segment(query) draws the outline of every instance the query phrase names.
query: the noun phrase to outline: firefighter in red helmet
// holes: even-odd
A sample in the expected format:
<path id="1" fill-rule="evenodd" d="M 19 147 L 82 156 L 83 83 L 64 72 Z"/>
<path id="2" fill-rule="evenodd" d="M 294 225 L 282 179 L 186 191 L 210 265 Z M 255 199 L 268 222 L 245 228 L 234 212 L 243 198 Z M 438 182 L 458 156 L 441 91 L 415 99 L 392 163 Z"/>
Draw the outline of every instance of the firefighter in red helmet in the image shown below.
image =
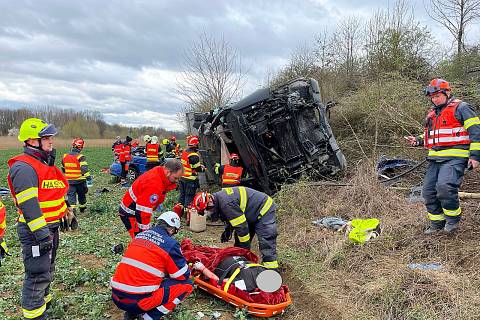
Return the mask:
<path id="1" fill-rule="evenodd" d="M 221 165 L 218 163 L 215 164 L 215 173 L 221 177 L 222 181 L 222 187 L 230 187 L 237 186 L 241 184 L 241 180 L 243 173 L 243 168 L 239 161 L 240 159 L 237 153 L 230 154 L 230 159 L 229 164 Z"/>
<path id="2" fill-rule="evenodd" d="M 62 230 L 66 231 L 70 230 L 76 230 L 78 226 L 78 223 L 76 215 L 78 207 L 80 212 L 85 212 L 87 205 L 87 199 L 88 185 L 93 183 L 92 177 L 89 171 L 86 158 L 82 153 L 85 143 L 82 138 L 77 138 L 72 141 L 72 147 L 69 153 L 63 154 L 62 165 L 62 169 L 69 183 L 69 187 L 67 195 L 69 214 L 65 217 L 61 225 Z M 78 205 L 77 202 L 77 196 L 78 198 Z"/>
<path id="3" fill-rule="evenodd" d="M 201 164 L 200 157 L 198 150 L 199 140 L 198 136 L 189 136 L 186 141 L 188 148 L 182 152 L 181 161 L 184 169 L 184 173 L 179 183 L 179 198 L 178 202 L 184 206 L 182 207 L 186 207 L 191 203 L 196 192 L 199 187 L 198 176 L 198 172 L 201 172 L 205 170 L 204 166 Z"/>
<path id="4" fill-rule="evenodd" d="M 456 98 L 452 94 L 450 84 L 445 80 L 437 78 L 432 80 L 424 90 L 426 96 L 430 98 L 432 106 L 426 118 L 424 131 L 423 135 L 405 137 L 411 145 L 416 146 L 423 145 L 428 151 L 427 160 L 428 164 L 423 187 L 423 195 L 430 223 L 430 227 L 426 230 L 424 234 L 432 234 L 442 230 L 448 233 L 452 233 L 458 229 L 461 216 L 461 210 L 458 193 L 466 168 L 478 168 L 480 159 L 480 120 L 471 106 L 467 103 Z"/>

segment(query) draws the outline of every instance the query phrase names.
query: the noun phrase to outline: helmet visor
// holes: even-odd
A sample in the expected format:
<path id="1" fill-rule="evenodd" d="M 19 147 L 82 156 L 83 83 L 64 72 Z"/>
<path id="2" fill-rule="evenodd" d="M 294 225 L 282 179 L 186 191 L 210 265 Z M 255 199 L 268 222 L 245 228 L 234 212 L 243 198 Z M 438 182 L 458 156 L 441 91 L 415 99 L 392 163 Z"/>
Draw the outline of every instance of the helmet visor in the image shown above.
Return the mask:
<path id="1" fill-rule="evenodd" d="M 39 137 L 45 137 L 54 136 L 59 132 L 53 124 L 50 124 L 45 127 L 39 132 Z"/>

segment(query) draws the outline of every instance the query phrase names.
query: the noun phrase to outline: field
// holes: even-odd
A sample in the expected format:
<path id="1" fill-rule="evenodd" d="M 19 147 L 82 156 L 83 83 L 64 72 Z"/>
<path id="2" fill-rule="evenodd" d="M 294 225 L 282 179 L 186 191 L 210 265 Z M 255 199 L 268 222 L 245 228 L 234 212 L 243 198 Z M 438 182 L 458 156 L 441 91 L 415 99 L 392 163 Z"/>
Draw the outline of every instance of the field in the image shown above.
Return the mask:
<path id="1" fill-rule="evenodd" d="M 284 187 L 274 198 L 279 206 L 278 213 L 279 232 L 278 245 L 279 258 L 285 283 L 289 286 L 293 297 L 293 304 L 281 318 L 289 320 L 312 319 L 359 319 L 364 320 L 399 319 L 465 319 L 480 319 L 480 278 L 478 270 L 479 204 L 473 200 L 462 202 L 465 218 L 462 224 L 462 232 L 452 236 L 441 235 L 433 237 L 424 236 L 422 232 L 425 225 L 423 204 L 409 204 L 402 194 L 379 186 L 371 162 L 359 162 L 346 179 L 351 188 L 313 187 L 301 183 Z M 49 312 L 51 319 L 122 319 L 122 313 L 111 303 L 109 281 L 121 256 L 111 253 L 112 246 L 119 243 L 128 244 L 129 238 L 117 215 L 117 206 L 125 190 L 110 183 L 110 176 L 99 170 L 109 166 L 111 159 L 110 148 L 87 147 L 85 151 L 94 179 L 92 191 L 106 187 L 110 192 L 97 195 L 93 192 L 89 193 L 89 209 L 79 217 L 79 231 L 62 233 L 53 288 L 54 294 L 53 307 Z M 0 319 L 20 319 L 20 301 L 23 272 L 20 249 L 14 225 L 16 216 L 11 199 L 7 196 L 4 201 L 8 207 L 8 224 L 6 238 L 12 253 L 0 268 Z M 312 225 L 311 221 L 323 216 L 339 216 L 345 219 L 360 217 L 376 217 L 382 220 L 382 233 L 379 238 L 363 246 L 353 246 L 341 235 Z M 245 313 L 196 290 L 167 320 L 194 320 L 199 311 L 206 315 L 203 319 L 212 319 L 212 311 L 220 311 L 222 320 L 249 319 Z M 209 227 L 205 233 L 194 234 L 184 228 L 177 238 L 188 237 L 203 245 L 218 245 L 221 228 Z M 21 150 L 7 150 L 0 153 L 1 186 L 6 186 L 7 159 Z M 441 263 L 441 271 L 409 270 L 408 263 Z M 466 177 L 465 187 L 477 187 L 479 175 L 475 171 Z M 173 191 L 167 196 L 166 207 L 170 207 L 178 195 Z M 251 247 L 256 251 L 257 243 Z"/>

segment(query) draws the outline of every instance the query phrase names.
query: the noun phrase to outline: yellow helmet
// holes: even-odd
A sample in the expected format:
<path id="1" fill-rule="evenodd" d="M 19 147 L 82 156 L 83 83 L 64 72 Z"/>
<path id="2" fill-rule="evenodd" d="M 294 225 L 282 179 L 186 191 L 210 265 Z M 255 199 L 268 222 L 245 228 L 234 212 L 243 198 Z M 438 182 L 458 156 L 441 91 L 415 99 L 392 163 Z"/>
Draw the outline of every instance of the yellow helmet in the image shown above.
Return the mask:
<path id="1" fill-rule="evenodd" d="M 53 124 L 48 124 L 42 120 L 37 118 L 27 118 L 21 125 L 19 131 L 18 140 L 23 142 L 29 139 L 39 139 L 43 137 L 53 136 L 59 133 Z"/>
<path id="2" fill-rule="evenodd" d="M 168 145 L 169 144 L 169 140 L 166 138 L 162 140 L 162 144 L 164 145 Z"/>

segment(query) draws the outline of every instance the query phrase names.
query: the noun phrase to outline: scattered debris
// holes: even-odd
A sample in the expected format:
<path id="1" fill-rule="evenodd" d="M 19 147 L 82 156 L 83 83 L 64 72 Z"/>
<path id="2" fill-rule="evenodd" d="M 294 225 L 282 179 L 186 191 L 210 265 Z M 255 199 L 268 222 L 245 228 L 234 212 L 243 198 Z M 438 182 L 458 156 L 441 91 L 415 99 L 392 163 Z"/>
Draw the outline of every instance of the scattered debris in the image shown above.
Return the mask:
<path id="1" fill-rule="evenodd" d="M 345 230 L 348 235 L 348 237 L 353 243 L 362 245 L 366 242 L 379 236 L 381 232 L 380 225 L 380 220 L 375 218 L 369 219 L 354 219 L 343 226 L 339 231 Z"/>
<path id="2" fill-rule="evenodd" d="M 10 189 L 5 187 L 0 187 L 0 195 L 9 195 L 10 193 Z"/>
<path id="3" fill-rule="evenodd" d="M 344 220 L 341 218 L 337 217 L 333 217 L 329 216 L 331 217 L 323 217 L 311 222 L 314 224 L 314 225 L 331 229 L 338 231 L 340 229 L 346 224 L 349 222 Z"/>
<path id="4" fill-rule="evenodd" d="M 215 311 L 212 313 L 212 317 L 215 319 L 217 319 L 221 317 L 223 315 L 220 313 L 221 312 Z"/>
<path id="5" fill-rule="evenodd" d="M 398 170 L 409 169 L 415 167 L 419 162 L 407 159 L 395 158 L 391 159 L 381 154 L 377 163 L 377 175 L 382 178 L 389 179 L 399 172 L 397 172 Z"/>
<path id="6" fill-rule="evenodd" d="M 205 314 L 203 312 L 199 311 L 198 311 L 195 316 L 195 318 L 199 320 L 204 318 L 205 316 Z"/>
<path id="7" fill-rule="evenodd" d="M 443 266 L 439 263 L 410 263 L 409 265 L 408 263 L 408 268 L 412 270 L 439 270 L 443 269 Z"/>
<path id="8" fill-rule="evenodd" d="M 105 188 L 100 189 L 96 189 L 95 194 L 97 195 L 101 195 L 102 193 L 106 193 L 110 192 L 110 190 L 104 187 Z"/>

